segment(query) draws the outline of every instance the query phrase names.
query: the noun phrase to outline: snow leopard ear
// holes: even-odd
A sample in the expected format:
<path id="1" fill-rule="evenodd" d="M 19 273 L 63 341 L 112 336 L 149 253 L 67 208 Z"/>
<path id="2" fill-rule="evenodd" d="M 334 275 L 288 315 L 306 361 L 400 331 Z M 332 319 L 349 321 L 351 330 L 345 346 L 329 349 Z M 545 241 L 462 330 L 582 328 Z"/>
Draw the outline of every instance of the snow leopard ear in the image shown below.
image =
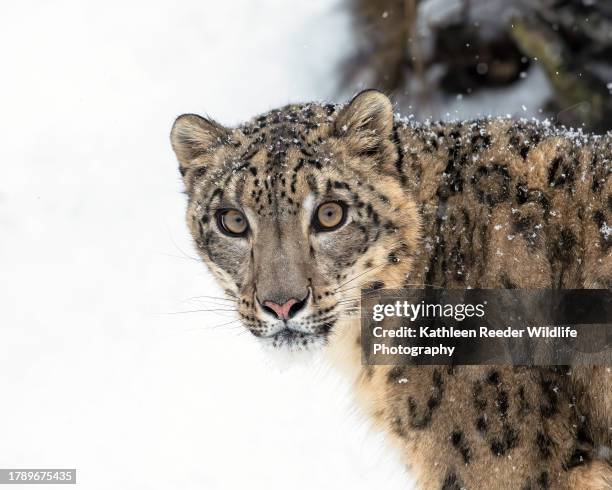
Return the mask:
<path id="1" fill-rule="evenodd" d="M 183 176 L 192 168 L 205 166 L 205 162 L 203 157 L 213 149 L 227 142 L 230 135 L 230 131 L 212 120 L 207 119 L 194 114 L 185 114 L 178 117 L 174 123 L 171 133 L 171 141 L 173 149 L 179 162 L 180 171 Z"/>
<path id="2" fill-rule="evenodd" d="M 346 139 L 349 147 L 357 154 L 376 152 L 384 141 L 390 139 L 393 129 L 393 105 L 386 95 L 377 90 L 370 89 L 361 92 L 354 97 L 348 105 L 341 110 L 335 122 L 335 132 L 337 136 Z"/>

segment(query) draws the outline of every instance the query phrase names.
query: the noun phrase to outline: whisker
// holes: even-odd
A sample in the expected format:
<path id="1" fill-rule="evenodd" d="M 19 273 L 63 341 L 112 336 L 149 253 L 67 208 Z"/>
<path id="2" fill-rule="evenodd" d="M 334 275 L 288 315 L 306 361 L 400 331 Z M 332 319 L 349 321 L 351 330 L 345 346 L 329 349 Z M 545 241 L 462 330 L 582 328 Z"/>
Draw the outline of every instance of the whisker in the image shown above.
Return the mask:
<path id="1" fill-rule="evenodd" d="M 201 262 L 201 260 L 200 259 L 196 257 L 192 257 L 179 247 L 177 243 L 175 241 L 171 233 L 169 233 L 169 237 L 171 241 L 174 246 L 185 258 L 199 262 Z"/>
<path id="2" fill-rule="evenodd" d="M 231 298 L 233 299 L 223 297 L 213 296 L 204 295 L 200 295 L 198 296 L 194 296 L 188 299 L 204 298 L 209 299 L 219 300 L 231 302 L 235 302 L 236 300 L 235 298 Z"/>
<path id="3" fill-rule="evenodd" d="M 379 264 L 378 266 L 374 266 L 361 273 L 347 281 L 346 281 L 338 286 L 334 291 L 334 293 L 338 291 L 345 285 L 372 271 L 378 268 L 382 267 L 387 264 Z"/>
<path id="4" fill-rule="evenodd" d="M 209 326 L 209 325 L 200 326 L 186 329 L 182 331 L 189 331 L 204 330 L 209 328 L 211 329 L 215 329 L 223 327 L 228 327 L 228 329 L 238 332 L 241 331 L 247 331 L 240 325 L 232 325 L 233 323 L 241 321 L 239 319 L 235 319 L 235 320 L 228 322 L 216 325 Z"/>
<path id="5" fill-rule="evenodd" d="M 192 313 L 205 312 L 236 312 L 236 310 L 234 309 L 225 309 L 220 308 L 216 309 L 204 309 L 190 310 L 174 312 L 162 312 L 161 314 L 167 315 L 182 314 Z"/>
<path id="6" fill-rule="evenodd" d="M 169 257 L 176 258 L 183 260 L 190 260 L 195 261 L 199 263 L 201 263 L 201 261 L 199 259 L 187 256 L 182 256 L 168 253 L 162 252 L 157 252 L 161 255 Z"/>
<path id="7" fill-rule="evenodd" d="M 196 306 L 204 308 L 232 308 L 237 309 L 237 305 L 230 303 L 226 303 L 214 300 L 189 299 L 190 300 L 184 300 L 178 303 L 179 305 L 188 304 L 196 305 Z"/>
<path id="8" fill-rule="evenodd" d="M 335 304 L 341 305 L 345 305 L 348 303 L 358 303 L 361 297 L 355 297 L 357 298 L 343 299 L 345 300 L 340 300 Z"/>
<path id="9" fill-rule="evenodd" d="M 238 301 L 232 298 L 227 298 L 216 296 L 201 295 L 199 296 L 195 296 L 179 301 L 178 304 L 181 305 L 187 303 L 191 303 L 195 305 L 199 305 L 205 308 L 209 307 L 216 308 L 233 308 L 237 305 Z"/>
<path id="10" fill-rule="evenodd" d="M 358 301 L 362 298 L 366 298 L 372 296 L 378 292 L 376 291 L 367 291 L 359 295 L 342 299 L 338 301 L 339 303 L 344 302 Z"/>
<path id="11" fill-rule="evenodd" d="M 418 284 L 404 283 L 401 288 L 409 287 L 420 288 L 430 287 L 432 288 L 443 289 L 443 287 L 441 286 L 431 284 L 423 283 Z M 362 287 L 363 286 L 354 286 L 340 290 L 334 291 L 336 293 L 346 292 L 347 291 Z M 378 290 L 367 291 L 363 294 L 373 294 L 380 290 L 376 289 Z M 398 289 L 397 287 L 392 289 Z"/>
<path id="12" fill-rule="evenodd" d="M 359 288 L 363 288 L 362 284 L 357 286 L 354 286 L 337 291 L 338 293 L 345 292 L 351 290 L 353 290 Z M 381 289 L 366 289 L 365 293 L 362 294 L 371 294 L 375 293 Z"/>
<path id="13" fill-rule="evenodd" d="M 239 318 L 228 322 L 216 325 L 211 326 L 208 328 L 212 328 L 214 329 L 227 326 L 232 324 L 236 322 L 241 322 L 241 320 L 243 319 Z M 237 325 L 236 327 L 238 327 Z"/>

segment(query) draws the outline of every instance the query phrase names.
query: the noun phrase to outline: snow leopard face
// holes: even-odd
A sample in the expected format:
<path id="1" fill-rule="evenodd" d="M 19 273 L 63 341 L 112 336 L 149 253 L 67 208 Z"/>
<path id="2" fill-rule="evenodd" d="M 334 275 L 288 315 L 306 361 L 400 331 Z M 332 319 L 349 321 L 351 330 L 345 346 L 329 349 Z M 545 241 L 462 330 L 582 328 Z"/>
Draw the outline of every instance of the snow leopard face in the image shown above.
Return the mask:
<path id="1" fill-rule="evenodd" d="M 172 132 L 172 142 L 189 197 L 187 221 L 199 253 L 235 305 L 243 324 L 251 333 L 274 346 L 300 349 L 325 343 L 339 320 L 353 312 L 362 288 L 398 287 L 411 266 L 419 225 L 415 205 L 404 195 L 394 171 L 400 152 L 394 133 L 392 104 L 382 93 L 370 90 L 357 95 L 346 107 L 314 104 L 293 105 L 269 112 L 235 129 L 230 129 L 196 115 L 183 115 L 176 120 Z"/>

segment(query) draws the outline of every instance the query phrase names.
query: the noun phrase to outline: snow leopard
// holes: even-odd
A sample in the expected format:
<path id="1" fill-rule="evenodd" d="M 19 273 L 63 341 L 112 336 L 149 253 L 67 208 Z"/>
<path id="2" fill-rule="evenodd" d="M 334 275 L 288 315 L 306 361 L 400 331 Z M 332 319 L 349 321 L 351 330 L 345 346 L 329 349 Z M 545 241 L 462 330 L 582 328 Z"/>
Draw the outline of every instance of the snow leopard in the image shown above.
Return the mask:
<path id="1" fill-rule="evenodd" d="M 450 122 L 418 121 L 395 114 L 391 99 L 377 90 L 365 90 L 346 104 L 302 103 L 274 109 L 232 129 L 195 113 L 177 117 L 170 135 L 188 198 L 186 219 L 198 253 L 218 281 L 248 331 L 269 347 L 287 350 L 322 349 L 350 379 L 358 403 L 385 435 L 421 489 L 612 489 L 611 437 L 612 375 L 608 366 L 387 366 L 362 364 L 358 309 L 360 291 L 422 287 L 552 289 L 612 288 L 612 135 L 590 135 L 535 120 L 495 118 Z"/>

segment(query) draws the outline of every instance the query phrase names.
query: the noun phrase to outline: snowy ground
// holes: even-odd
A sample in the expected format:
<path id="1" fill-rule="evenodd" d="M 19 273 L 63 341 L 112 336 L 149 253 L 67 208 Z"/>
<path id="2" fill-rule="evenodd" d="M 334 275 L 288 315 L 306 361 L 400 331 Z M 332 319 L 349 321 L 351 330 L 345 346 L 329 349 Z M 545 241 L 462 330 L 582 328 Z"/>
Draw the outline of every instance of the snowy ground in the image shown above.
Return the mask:
<path id="1" fill-rule="evenodd" d="M 350 396 L 341 379 L 314 365 L 281 372 L 270 364 L 251 338 L 237 326 L 213 327 L 231 320 L 225 314 L 166 314 L 198 308 L 188 297 L 220 293 L 194 255 L 183 221 L 184 198 L 167 136 L 174 117 L 185 111 L 207 113 L 228 125 L 288 101 L 333 97 L 335 88 L 334 68 L 347 46 L 348 19 L 336 1 L 264 1 L 192 2 L 7 2 L 0 17 L 0 45 L 3 75 L 0 81 L 0 306 L 0 468 L 77 468 L 80 489 L 268 489 L 406 488 L 402 466 L 382 450 L 381 440 L 351 407 Z"/>
<path id="2" fill-rule="evenodd" d="M 316 363 L 279 372 L 238 324 L 219 326 L 233 319 L 225 313 L 176 313 L 199 308 L 189 297 L 221 293 L 195 257 L 183 220 L 185 201 L 167 135 L 174 117 L 183 112 L 206 113 L 229 125 L 290 101 L 336 98 L 337 64 L 351 45 L 347 15 L 337 0 L 319 1 L 93 2 L 31 0 L 4 4 L 0 18 L 0 50 L 3 76 L 0 80 L 0 315 L 0 468 L 77 468 L 80 489 L 280 489 L 407 489 L 403 467 L 382 446 L 382 440 L 351 406 L 351 397 L 343 380 Z M 485 111 L 506 113 L 495 93 L 477 103 L 455 102 L 445 109 L 451 118 Z M 518 99 L 533 89 L 517 87 Z M 520 114 L 520 100 L 507 105 Z"/>

